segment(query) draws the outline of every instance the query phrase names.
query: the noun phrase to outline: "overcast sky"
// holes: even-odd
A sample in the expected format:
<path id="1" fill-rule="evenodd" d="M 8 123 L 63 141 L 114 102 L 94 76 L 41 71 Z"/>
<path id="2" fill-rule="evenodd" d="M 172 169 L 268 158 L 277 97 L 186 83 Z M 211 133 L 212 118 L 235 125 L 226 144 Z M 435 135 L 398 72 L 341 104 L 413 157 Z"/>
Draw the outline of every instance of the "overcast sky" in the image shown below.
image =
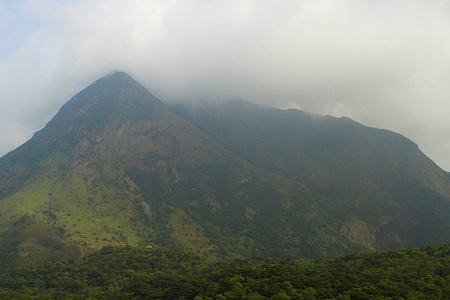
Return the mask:
<path id="1" fill-rule="evenodd" d="M 450 1 L 446 0 L 376 0 L 308 0 L 304 1 L 234 0 L 174 1 L 168 0 L 35 0 L 30 1 L 0 0 L 0 157 L 27 140 L 53 117 L 60 107 L 76 93 L 97 79 L 115 70 L 126 71 L 164 102 L 203 98 L 217 100 L 236 97 L 280 108 L 296 108 L 315 113 L 349 117 L 366 125 L 396 131 L 416 142 L 422 151 L 444 169 L 450 172 Z"/>

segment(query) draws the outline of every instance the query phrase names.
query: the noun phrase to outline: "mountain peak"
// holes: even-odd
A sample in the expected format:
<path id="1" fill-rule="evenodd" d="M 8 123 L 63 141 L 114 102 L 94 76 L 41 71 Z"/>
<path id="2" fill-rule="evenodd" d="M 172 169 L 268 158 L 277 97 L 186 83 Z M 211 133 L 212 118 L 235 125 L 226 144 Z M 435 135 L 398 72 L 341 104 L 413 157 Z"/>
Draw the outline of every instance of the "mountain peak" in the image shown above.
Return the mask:
<path id="1" fill-rule="evenodd" d="M 97 134 L 110 124 L 114 122 L 122 123 L 128 120 L 138 121 L 143 120 L 149 121 L 154 119 L 156 115 L 163 115 L 170 112 L 161 102 L 144 87 L 127 74 L 123 72 L 115 72 L 99 79 L 81 91 L 64 104 L 59 111 L 47 124 L 43 129 L 35 133 L 33 137 L 14 152 L 9 155 L 10 159 L 16 157 L 23 161 L 35 162 L 41 160 L 57 149 L 65 151 L 71 148 L 89 135 Z"/>
<path id="2" fill-rule="evenodd" d="M 101 78 L 112 78 L 116 77 L 121 78 L 133 78 L 130 75 L 122 71 L 115 70 L 115 71 Z"/>
<path id="3" fill-rule="evenodd" d="M 0 159 L 0 258 L 6 257 L 10 263 L 33 262 L 44 259 L 80 256 L 87 249 L 123 244 L 191 249 L 214 258 L 250 256 L 305 257 L 335 256 L 362 250 L 381 250 L 449 241 L 450 185 L 446 174 L 425 157 L 411 142 L 395 134 L 366 127 L 352 121 L 327 117 L 319 118 L 293 110 L 285 111 L 244 103 L 233 102 L 227 107 L 202 108 L 198 111 L 179 107 L 174 111 L 166 107 L 145 88 L 126 73 L 116 72 L 98 80 L 69 100 L 43 130 L 39 131 L 28 142 Z"/>
<path id="4" fill-rule="evenodd" d="M 52 125 L 55 122 L 60 122 L 69 118 L 72 122 L 87 118 L 93 120 L 97 123 L 109 120 L 116 117 L 126 117 L 133 118 L 139 116 L 150 116 L 155 105 L 162 106 L 161 102 L 144 87 L 136 81 L 130 75 L 119 71 L 101 78 L 80 92 L 71 99 L 63 106 L 55 117 L 48 125 Z"/>
<path id="5" fill-rule="evenodd" d="M 135 82 L 137 83 L 130 75 L 122 71 L 114 71 L 114 72 L 107 75 L 97 80 L 94 84 L 99 83 L 104 83 L 106 82 L 120 84 L 130 83 L 134 81 Z"/>

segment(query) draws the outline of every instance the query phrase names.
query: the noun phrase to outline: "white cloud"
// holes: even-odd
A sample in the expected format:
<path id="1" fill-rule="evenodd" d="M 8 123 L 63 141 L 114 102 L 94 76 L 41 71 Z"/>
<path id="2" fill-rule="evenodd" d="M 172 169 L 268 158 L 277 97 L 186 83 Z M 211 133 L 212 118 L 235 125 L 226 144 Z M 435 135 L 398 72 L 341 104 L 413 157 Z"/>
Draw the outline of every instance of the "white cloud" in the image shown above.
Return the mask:
<path id="1" fill-rule="evenodd" d="M 292 107 L 323 114 L 346 115 L 368 125 L 394 130 L 414 140 L 422 150 L 444 168 L 450 171 L 450 125 L 448 118 L 450 111 L 450 39 L 450 6 L 448 1 L 335 1 L 327 0 L 285 1 L 220 1 L 216 0 L 166 1 L 159 0 L 107 1 L 93 0 L 63 1 L 1 2 L 0 40 L 5 47 L 0 53 L 0 108 L 0 119 L 9 129 L 0 129 L 0 154 L 13 149 L 21 141 L 43 126 L 64 102 L 86 85 L 115 68 L 128 72 L 163 100 L 172 101 L 188 98 L 217 98 L 238 97 L 283 108 Z M 3 28 L 18 28 L 14 37 L 4 33 Z"/>

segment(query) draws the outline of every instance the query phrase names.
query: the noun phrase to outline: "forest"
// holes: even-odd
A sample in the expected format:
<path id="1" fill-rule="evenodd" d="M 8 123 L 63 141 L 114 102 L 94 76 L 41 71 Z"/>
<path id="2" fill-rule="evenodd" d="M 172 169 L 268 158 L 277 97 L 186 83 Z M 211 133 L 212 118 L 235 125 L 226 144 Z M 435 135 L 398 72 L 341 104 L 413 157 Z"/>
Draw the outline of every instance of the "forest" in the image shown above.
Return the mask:
<path id="1" fill-rule="evenodd" d="M 185 250 L 123 246 L 108 246 L 75 260 L 47 262 L 19 269 L 12 268 L 0 270 L 0 299 L 385 299 L 449 299 L 450 291 L 450 245 L 440 244 L 418 248 L 410 248 L 386 252 L 352 254 L 333 259 L 318 259 L 314 260 L 298 259 L 246 258 L 221 261 L 212 261 L 197 253 Z"/>

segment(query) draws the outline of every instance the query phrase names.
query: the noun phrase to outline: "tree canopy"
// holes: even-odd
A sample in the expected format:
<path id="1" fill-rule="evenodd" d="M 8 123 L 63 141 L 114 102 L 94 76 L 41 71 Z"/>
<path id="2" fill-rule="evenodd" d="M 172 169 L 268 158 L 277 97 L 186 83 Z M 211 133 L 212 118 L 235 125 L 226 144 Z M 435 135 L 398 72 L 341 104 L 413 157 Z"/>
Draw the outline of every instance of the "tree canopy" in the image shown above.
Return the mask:
<path id="1" fill-rule="evenodd" d="M 109 246 L 76 260 L 48 262 L 21 269 L 2 270 L 0 274 L 0 299 L 103 299 L 107 298 L 122 299 L 317 299 L 443 299 L 450 294 L 450 246 L 442 244 L 418 248 L 376 253 L 353 254 L 334 259 L 310 260 L 277 259 L 269 258 L 251 258 L 220 261 L 211 261 L 196 253 L 182 250 L 149 249 L 126 246 L 116 247 Z"/>

